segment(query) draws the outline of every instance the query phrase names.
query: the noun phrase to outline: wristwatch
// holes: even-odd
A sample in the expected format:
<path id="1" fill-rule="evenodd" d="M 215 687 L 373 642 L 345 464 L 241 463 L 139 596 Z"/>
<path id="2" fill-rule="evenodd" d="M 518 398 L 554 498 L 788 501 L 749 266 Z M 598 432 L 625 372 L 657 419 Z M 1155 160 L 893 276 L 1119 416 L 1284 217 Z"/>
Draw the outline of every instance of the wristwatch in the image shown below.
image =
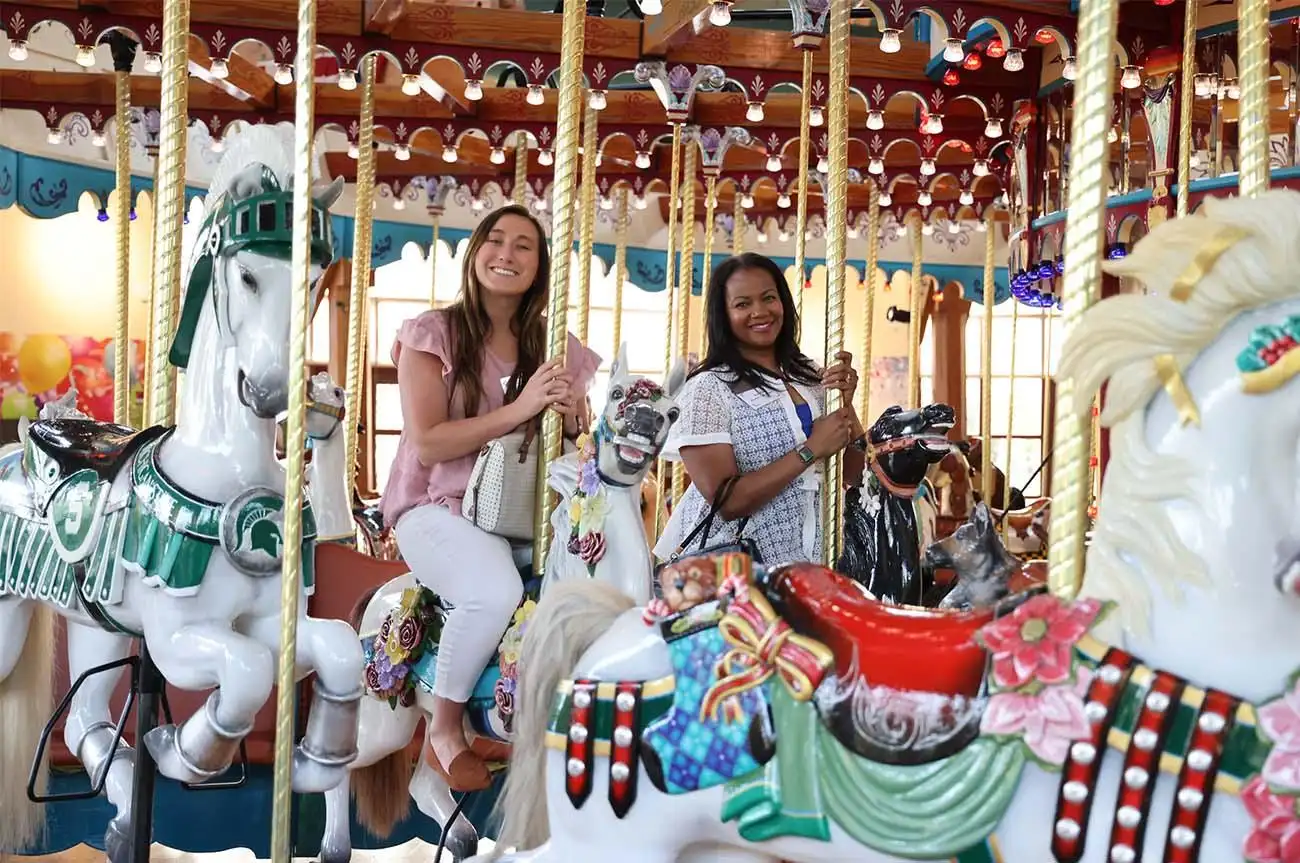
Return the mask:
<path id="1" fill-rule="evenodd" d="M 815 460 L 815 456 L 812 450 L 805 444 L 801 444 L 795 451 L 803 464 L 807 465 L 812 464 Z"/>

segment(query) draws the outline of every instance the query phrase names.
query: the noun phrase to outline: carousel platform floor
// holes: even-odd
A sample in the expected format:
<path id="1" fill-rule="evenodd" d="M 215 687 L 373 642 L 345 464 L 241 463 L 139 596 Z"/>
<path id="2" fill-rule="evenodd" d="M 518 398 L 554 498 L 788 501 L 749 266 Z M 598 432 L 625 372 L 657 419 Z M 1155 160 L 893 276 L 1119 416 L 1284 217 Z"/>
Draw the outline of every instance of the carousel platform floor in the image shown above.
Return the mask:
<path id="1" fill-rule="evenodd" d="M 252 765 L 245 786 L 232 790 L 189 791 L 171 780 L 159 779 L 155 796 L 153 860 L 249 863 L 269 857 L 273 785 L 271 766 Z M 68 863 L 102 860 L 103 834 L 114 809 L 102 798 L 49 804 L 45 842 L 10 860 Z M 407 816 L 387 839 L 377 839 L 353 820 L 351 833 L 357 861 L 431 861 L 439 836 L 439 827 L 412 806 Z M 293 851 L 295 858 L 310 860 L 318 856 L 325 815 L 323 795 L 295 795 Z M 490 835 L 485 829 L 499 789 L 499 785 L 477 795 L 465 806 L 465 813 L 482 835 Z M 83 771 L 56 770 L 51 779 L 51 793 L 78 791 L 88 788 L 88 779 Z"/>

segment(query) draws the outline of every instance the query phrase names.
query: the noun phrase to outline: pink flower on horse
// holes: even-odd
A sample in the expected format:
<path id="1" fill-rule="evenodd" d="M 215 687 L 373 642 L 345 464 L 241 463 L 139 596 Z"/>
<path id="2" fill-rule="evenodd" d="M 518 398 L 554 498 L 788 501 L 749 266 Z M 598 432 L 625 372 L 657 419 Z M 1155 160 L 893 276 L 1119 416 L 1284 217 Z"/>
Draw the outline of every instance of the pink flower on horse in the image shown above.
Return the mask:
<path id="1" fill-rule="evenodd" d="M 1272 741 L 1273 746 L 1261 772 L 1262 779 L 1271 787 L 1286 791 L 1300 791 L 1300 679 L 1297 679 L 1291 691 L 1259 708 L 1258 713 L 1259 726 L 1265 737 Z"/>
<path id="2" fill-rule="evenodd" d="M 1065 683 L 1071 680 L 1073 648 L 1095 622 L 1103 606 L 1098 600 L 1082 600 L 1067 604 L 1053 595 L 1043 594 L 1032 598 L 1020 605 L 1014 612 L 983 627 L 976 636 L 993 656 L 993 681 L 1000 689 L 1013 689 L 1032 682 L 1047 685 Z"/>
<path id="3" fill-rule="evenodd" d="M 1091 729 L 1085 713 L 1083 697 L 1092 676 L 1082 668 L 1075 686 L 1049 686 L 1036 693 L 1014 692 L 999 692 L 990 698 L 981 723 L 982 734 L 1020 737 L 1034 756 L 1046 764 L 1059 767 L 1063 765 L 1072 742 L 1090 737 Z"/>
<path id="4" fill-rule="evenodd" d="M 1256 775 L 1244 787 L 1241 794 L 1242 802 L 1252 821 L 1252 828 L 1244 843 L 1243 854 L 1248 863 L 1300 863 L 1300 818 L 1296 812 L 1297 801 L 1295 797 L 1274 793 L 1262 777 Z"/>

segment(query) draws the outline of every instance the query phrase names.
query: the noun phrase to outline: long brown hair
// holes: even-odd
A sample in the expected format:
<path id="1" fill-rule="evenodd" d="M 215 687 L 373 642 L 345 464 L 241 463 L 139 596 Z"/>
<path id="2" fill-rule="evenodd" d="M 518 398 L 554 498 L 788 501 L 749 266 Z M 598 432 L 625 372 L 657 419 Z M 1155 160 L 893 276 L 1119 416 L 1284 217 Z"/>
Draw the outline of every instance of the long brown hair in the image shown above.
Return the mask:
<path id="1" fill-rule="evenodd" d="M 463 261 L 461 291 L 457 301 L 447 308 L 452 339 L 453 393 L 460 391 L 466 418 L 476 416 L 484 394 L 481 382 L 481 374 L 491 323 L 481 299 L 482 287 L 475 272 L 476 256 L 499 220 L 506 215 L 516 215 L 528 219 L 536 229 L 538 241 L 538 269 L 532 284 L 522 297 L 511 324 L 511 330 L 518 340 L 517 363 L 506 388 L 505 403 L 515 400 L 542 362 L 545 349 L 545 328 L 543 317 L 547 299 L 550 259 L 547 238 L 541 224 L 525 207 L 513 204 L 499 208 L 485 217 L 470 237 Z"/>

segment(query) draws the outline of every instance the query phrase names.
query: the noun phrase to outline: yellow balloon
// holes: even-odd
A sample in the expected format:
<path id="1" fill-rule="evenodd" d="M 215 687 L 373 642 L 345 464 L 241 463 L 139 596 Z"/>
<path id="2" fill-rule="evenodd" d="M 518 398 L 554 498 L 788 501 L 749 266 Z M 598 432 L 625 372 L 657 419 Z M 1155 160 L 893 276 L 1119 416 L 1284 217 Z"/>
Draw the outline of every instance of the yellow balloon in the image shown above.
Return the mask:
<path id="1" fill-rule="evenodd" d="M 26 337 L 18 353 L 18 370 L 20 380 L 28 393 L 38 394 L 50 390 L 65 380 L 71 367 L 72 355 L 67 343 L 57 335 L 40 334 Z"/>

